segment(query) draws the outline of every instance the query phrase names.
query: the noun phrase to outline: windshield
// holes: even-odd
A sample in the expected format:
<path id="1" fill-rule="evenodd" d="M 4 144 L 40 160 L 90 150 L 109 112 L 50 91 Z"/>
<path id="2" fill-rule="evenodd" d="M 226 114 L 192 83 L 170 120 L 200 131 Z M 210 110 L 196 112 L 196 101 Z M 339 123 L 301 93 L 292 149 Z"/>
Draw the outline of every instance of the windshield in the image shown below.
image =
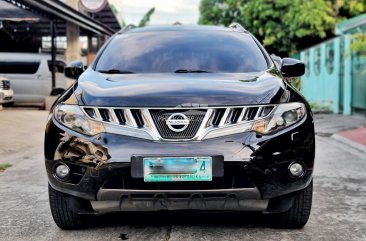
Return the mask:
<path id="1" fill-rule="evenodd" d="M 247 34 L 225 31 L 150 31 L 148 32 L 139 32 L 122 34 L 115 37 L 102 54 L 96 65 L 96 71 L 112 73 L 108 71 L 110 70 L 115 73 L 119 71 L 123 73 L 190 73 L 225 72 L 229 73 L 248 72 L 259 72 L 268 69 L 266 60 L 262 52 L 252 38 Z"/>

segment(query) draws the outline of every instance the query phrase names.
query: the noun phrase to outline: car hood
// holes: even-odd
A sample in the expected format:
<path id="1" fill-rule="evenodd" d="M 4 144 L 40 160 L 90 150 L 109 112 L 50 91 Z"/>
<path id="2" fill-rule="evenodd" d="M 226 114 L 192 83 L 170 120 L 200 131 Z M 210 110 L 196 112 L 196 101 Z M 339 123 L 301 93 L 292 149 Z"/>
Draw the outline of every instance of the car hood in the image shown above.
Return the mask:
<path id="1" fill-rule="evenodd" d="M 278 103 L 284 91 L 285 87 L 281 78 L 273 71 L 257 73 L 242 73 L 228 74 L 206 73 L 162 74 L 104 74 L 88 69 L 79 79 L 76 85 L 75 94 L 80 105 L 104 106 L 113 107 L 168 107 L 200 105 L 200 106 L 240 105 L 259 104 Z"/>

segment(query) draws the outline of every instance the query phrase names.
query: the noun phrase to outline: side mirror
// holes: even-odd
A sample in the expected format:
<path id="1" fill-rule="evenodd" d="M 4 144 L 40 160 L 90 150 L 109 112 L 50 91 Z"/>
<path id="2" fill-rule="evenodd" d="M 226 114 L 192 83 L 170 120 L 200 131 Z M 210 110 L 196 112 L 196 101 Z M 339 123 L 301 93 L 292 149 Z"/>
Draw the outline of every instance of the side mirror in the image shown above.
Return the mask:
<path id="1" fill-rule="evenodd" d="M 286 77 L 298 77 L 302 76 L 305 72 L 305 66 L 303 62 L 299 60 L 291 58 L 283 58 L 282 60 L 281 71 L 283 76 Z"/>
<path id="2" fill-rule="evenodd" d="M 84 72 L 85 68 L 82 62 L 83 61 L 72 61 L 66 66 L 64 70 L 64 74 L 67 78 L 74 79 L 78 79 L 80 75 Z"/>

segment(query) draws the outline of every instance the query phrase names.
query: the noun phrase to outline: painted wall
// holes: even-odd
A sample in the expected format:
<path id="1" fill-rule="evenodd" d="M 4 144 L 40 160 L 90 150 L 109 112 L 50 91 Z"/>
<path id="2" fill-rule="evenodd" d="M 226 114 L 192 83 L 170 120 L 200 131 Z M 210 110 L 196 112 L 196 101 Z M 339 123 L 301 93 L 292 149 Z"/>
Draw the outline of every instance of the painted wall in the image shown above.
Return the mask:
<path id="1" fill-rule="evenodd" d="M 306 64 L 306 70 L 305 74 L 301 79 L 301 91 L 308 101 L 314 103 L 327 106 L 335 113 L 351 114 L 351 76 L 351 57 L 348 53 L 351 37 L 350 35 L 344 35 L 327 41 L 313 47 L 300 52 L 300 59 Z"/>

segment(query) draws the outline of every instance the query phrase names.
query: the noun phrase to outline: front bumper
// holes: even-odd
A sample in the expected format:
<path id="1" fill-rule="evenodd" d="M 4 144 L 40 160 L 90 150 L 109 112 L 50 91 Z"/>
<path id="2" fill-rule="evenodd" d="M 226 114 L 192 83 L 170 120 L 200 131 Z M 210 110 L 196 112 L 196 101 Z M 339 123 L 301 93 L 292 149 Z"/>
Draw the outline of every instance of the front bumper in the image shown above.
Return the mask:
<path id="1" fill-rule="evenodd" d="M 46 167 L 50 183 L 53 188 L 59 191 L 82 198 L 90 200 L 94 210 L 101 213 L 115 211 L 133 211 L 190 209 L 219 210 L 239 210 L 268 211 L 269 201 L 274 198 L 284 196 L 305 188 L 311 182 L 314 160 L 314 132 L 312 116 L 308 114 L 301 122 L 279 133 L 269 136 L 259 136 L 253 132 L 249 132 L 196 142 L 168 143 L 146 140 L 113 134 L 104 133 L 94 137 L 86 137 L 63 127 L 50 118 L 47 126 L 45 144 Z M 177 156 L 219 155 L 224 157 L 224 176 L 214 176 L 212 182 L 156 183 L 145 183 L 142 178 L 135 178 L 131 176 L 131 157 L 136 155 L 145 156 L 157 155 L 166 156 L 172 155 Z M 54 168 L 61 161 L 70 167 L 72 174 L 67 182 L 61 181 L 54 176 Z M 306 168 L 306 173 L 299 179 L 292 178 L 288 172 L 288 165 L 295 161 L 303 163 Z"/>
<path id="2" fill-rule="evenodd" d="M 2 104 L 14 102 L 13 97 L 13 90 L 9 89 L 11 90 L 0 90 L 0 104 Z"/>
<path id="3" fill-rule="evenodd" d="M 145 190 L 101 189 L 97 195 L 97 201 L 92 201 L 91 204 L 94 210 L 101 213 L 123 211 L 140 211 L 163 210 L 185 210 L 189 209 L 198 210 L 223 210 L 258 211 L 265 211 L 268 205 L 268 200 L 262 200 L 258 189 L 254 188 L 238 188 L 234 189 L 200 190 Z"/>

